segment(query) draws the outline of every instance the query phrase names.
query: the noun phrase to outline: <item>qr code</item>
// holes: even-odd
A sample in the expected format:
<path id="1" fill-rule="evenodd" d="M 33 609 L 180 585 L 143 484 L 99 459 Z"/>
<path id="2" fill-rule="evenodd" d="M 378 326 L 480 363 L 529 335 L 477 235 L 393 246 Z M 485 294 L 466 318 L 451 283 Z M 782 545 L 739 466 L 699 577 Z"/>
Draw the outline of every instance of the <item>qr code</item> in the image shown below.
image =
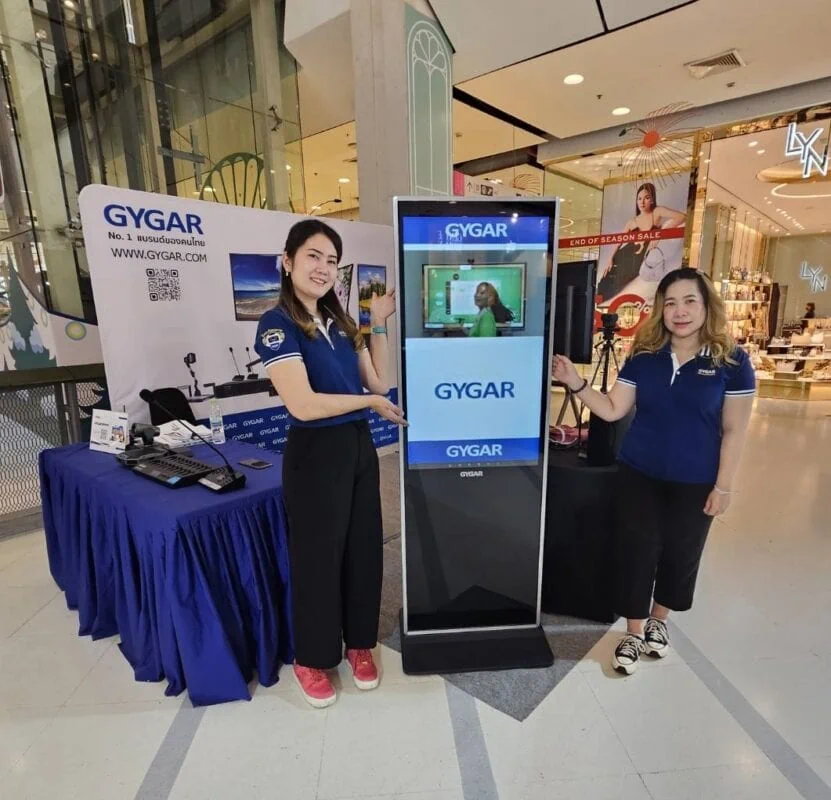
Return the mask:
<path id="1" fill-rule="evenodd" d="M 160 269 L 148 268 L 146 270 L 148 297 L 149 301 L 177 301 L 181 299 L 181 289 L 179 275 L 179 271 L 175 269 Z"/>

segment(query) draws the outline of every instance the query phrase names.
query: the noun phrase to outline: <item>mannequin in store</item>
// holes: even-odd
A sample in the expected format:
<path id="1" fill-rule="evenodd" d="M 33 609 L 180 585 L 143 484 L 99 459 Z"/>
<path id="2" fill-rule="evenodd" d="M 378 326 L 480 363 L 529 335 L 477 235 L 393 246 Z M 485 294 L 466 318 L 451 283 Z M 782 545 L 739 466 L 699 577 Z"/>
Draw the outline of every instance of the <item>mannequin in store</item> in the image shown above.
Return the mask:
<path id="1" fill-rule="evenodd" d="M 278 306 L 260 319 L 254 346 L 268 375 L 292 417 L 283 463 L 283 494 L 287 513 L 295 659 L 294 674 L 308 704 L 321 709 L 336 701 L 336 692 L 326 671 L 338 666 L 346 654 L 357 689 L 368 690 L 378 686 L 379 676 L 371 651 L 376 646 L 380 611 L 383 556 L 379 464 L 366 416 L 368 408 L 394 423 L 404 424 L 403 413 L 384 396 L 389 390 L 390 373 L 385 322 L 395 310 L 394 290 L 370 298 L 371 340 L 368 348 L 354 321 L 341 306 L 334 288 L 343 247 L 339 234 L 319 219 L 304 219 L 289 230 L 281 267 L 281 296 Z"/>
<path id="2" fill-rule="evenodd" d="M 615 670 L 631 675 L 636 670 L 642 653 L 662 658 L 669 650 L 667 622 L 670 612 L 690 609 L 700 560 L 713 518 L 727 511 L 734 491 L 735 474 L 744 445 L 755 392 L 755 376 L 748 356 L 729 336 L 724 303 L 709 280 L 696 270 L 685 268 L 670 272 L 659 284 L 651 314 L 637 332 L 630 355 L 608 395 L 593 390 L 564 355 L 554 357 L 554 378 L 565 384 L 597 416 L 608 421 L 620 420 L 636 407 L 635 417 L 622 445 L 616 491 L 616 611 L 627 618 L 627 632 L 616 648 L 612 664 Z"/>
<path id="3" fill-rule="evenodd" d="M 635 242 L 615 245 L 599 277 L 597 292 L 603 299 L 604 306 L 620 294 L 631 293 L 646 297 L 644 290 L 632 285 L 642 281 L 654 284 L 661 280 L 666 273 L 666 264 L 659 242 Z M 645 183 L 638 187 L 636 195 L 635 214 L 625 225 L 624 232 L 640 231 L 647 232 L 662 229 L 683 227 L 686 219 L 686 213 L 658 205 L 656 189 L 654 183 Z"/>

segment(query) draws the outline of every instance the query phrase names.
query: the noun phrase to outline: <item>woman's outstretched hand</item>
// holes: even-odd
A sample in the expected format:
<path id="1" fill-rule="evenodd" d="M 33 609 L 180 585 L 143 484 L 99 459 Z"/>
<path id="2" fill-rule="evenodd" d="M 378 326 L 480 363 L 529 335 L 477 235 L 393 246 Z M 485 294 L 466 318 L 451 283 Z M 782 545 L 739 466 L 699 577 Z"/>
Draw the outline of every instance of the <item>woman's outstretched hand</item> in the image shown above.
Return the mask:
<path id="1" fill-rule="evenodd" d="M 567 357 L 560 355 L 555 355 L 553 362 L 553 378 L 560 383 L 564 384 L 573 391 L 579 390 L 582 381 L 573 363 Z"/>

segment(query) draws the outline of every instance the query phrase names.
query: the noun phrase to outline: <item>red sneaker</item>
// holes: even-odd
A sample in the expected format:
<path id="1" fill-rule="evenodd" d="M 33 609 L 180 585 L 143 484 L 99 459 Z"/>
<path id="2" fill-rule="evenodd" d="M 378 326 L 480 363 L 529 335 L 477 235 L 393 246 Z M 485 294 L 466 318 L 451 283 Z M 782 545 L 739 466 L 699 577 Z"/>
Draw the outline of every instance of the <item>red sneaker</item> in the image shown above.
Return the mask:
<path id="1" fill-rule="evenodd" d="M 354 682 L 358 689 L 366 691 L 377 688 L 379 684 L 379 674 L 376 666 L 374 662 L 371 650 L 367 649 L 346 649 L 346 655 L 347 659 L 352 669 Z"/>
<path id="2" fill-rule="evenodd" d="M 294 674 L 306 701 L 315 708 L 324 708 L 333 704 L 337 698 L 335 690 L 328 676 L 323 670 L 301 666 L 294 663 Z"/>

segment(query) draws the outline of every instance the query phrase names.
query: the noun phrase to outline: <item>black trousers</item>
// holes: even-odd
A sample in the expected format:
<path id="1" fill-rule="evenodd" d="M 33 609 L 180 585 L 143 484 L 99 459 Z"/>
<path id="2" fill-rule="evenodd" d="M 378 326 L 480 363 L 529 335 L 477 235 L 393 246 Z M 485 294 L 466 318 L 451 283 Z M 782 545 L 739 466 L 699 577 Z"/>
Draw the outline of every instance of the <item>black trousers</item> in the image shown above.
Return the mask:
<path id="1" fill-rule="evenodd" d="M 658 480 L 620 463 L 616 486 L 616 535 L 615 540 L 616 612 L 629 619 L 646 619 L 650 613 L 652 600 L 672 610 L 687 611 L 692 605 L 699 565 L 712 520 L 703 510 L 712 485 L 688 484 Z"/>
<path id="2" fill-rule="evenodd" d="M 348 648 L 371 649 L 377 644 L 383 565 L 383 547 L 378 460 L 367 422 L 355 422 L 326 427 L 290 429 L 283 464 L 283 489 L 289 525 L 288 536 L 293 607 L 295 658 L 299 665 L 322 669 L 334 668 L 342 660 L 344 639 Z"/>

